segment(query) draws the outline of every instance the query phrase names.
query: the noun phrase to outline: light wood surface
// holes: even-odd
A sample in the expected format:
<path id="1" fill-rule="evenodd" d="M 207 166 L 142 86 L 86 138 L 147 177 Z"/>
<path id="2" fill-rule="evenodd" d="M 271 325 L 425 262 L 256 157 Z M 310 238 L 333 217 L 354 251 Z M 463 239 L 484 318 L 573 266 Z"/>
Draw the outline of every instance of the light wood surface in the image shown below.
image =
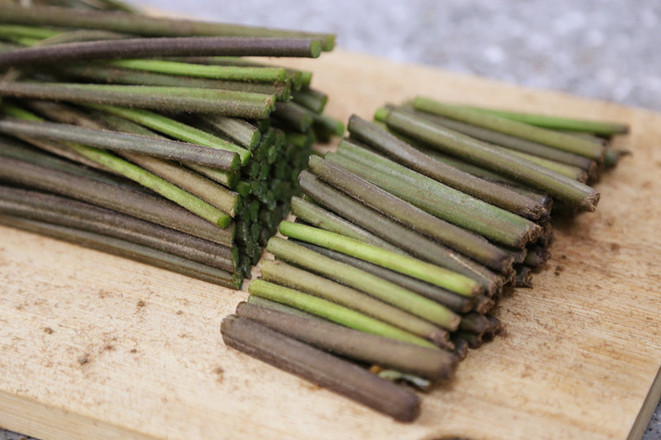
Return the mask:
<path id="1" fill-rule="evenodd" d="M 660 263 L 661 203 L 658 199 L 661 173 L 661 115 L 549 92 L 532 91 L 485 80 L 338 51 L 314 60 L 296 60 L 288 63 L 315 71 L 312 85 L 331 94 L 328 112 L 344 120 L 353 112 L 367 118 L 386 101 L 397 102 L 421 93 L 448 100 L 627 122 L 632 125 L 632 134 L 623 140 L 635 152 L 597 186 L 603 195 L 598 211 L 558 225 L 552 259 L 545 270 L 534 277 L 534 290 L 518 290 L 501 301 L 496 313 L 507 325 L 506 335 L 474 352 L 460 365 L 455 381 L 424 396 L 422 416 L 412 425 L 401 424 L 223 346 L 219 331 L 220 320 L 248 296 L 152 267 L 12 229 L 0 229 L 0 426 L 48 440 L 153 438 L 162 439 L 435 439 L 453 435 L 478 439 L 639 439 L 661 391 L 657 375 L 661 362 Z M 556 265 L 565 269 L 555 275 Z"/>

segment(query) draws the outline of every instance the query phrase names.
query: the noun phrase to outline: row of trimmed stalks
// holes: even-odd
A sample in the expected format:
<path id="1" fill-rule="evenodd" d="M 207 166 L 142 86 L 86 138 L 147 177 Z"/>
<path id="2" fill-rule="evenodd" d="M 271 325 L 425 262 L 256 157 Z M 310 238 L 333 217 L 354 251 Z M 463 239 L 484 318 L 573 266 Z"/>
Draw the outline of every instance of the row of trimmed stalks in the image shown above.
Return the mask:
<path id="1" fill-rule="evenodd" d="M 607 155 L 617 157 L 623 152 L 605 147 L 603 139 L 542 129 L 485 111 L 443 104 L 422 97 L 403 106 L 378 109 L 373 123 L 352 115 L 349 124 L 350 136 L 339 144 L 336 152 L 310 157 L 309 168 L 298 177 L 304 197 L 291 200 L 296 222 L 282 222 L 278 228 L 285 238 L 273 237 L 266 248 L 276 259 L 261 262 L 261 277 L 250 284 L 248 302 L 240 304 L 235 314 L 224 320 L 221 330 L 227 343 L 405 422 L 414 420 L 419 412 L 419 401 L 414 391 L 391 382 L 408 382 L 426 390 L 437 380 L 449 380 L 468 348 L 476 348 L 499 332 L 502 323 L 490 313 L 503 289 L 509 286 L 529 287 L 531 273 L 549 258 L 548 247 L 552 238 L 550 216 L 554 203 L 569 214 L 594 210 L 600 195 L 584 182 L 597 180 Z M 626 127 L 611 124 L 601 127 L 601 134 L 625 133 Z M 542 118 L 541 126 L 558 120 Z M 355 360 L 358 366 L 339 357 Z"/>
<path id="2" fill-rule="evenodd" d="M 305 167 L 315 140 L 325 141 L 344 132 L 344 125 L 322 115 L 328 96 L 310 87 L 311 72 L 263 64 L 242 56 L 317 57 L 321 50 L 332 50 L 334 36 L 180 20 L 152 18 L 128 12 L 106 12 L 50 7 L 25 8 L 0 4 L 0 203 L 0 222 L 132 258 L 237 289 L 289 209 L 290 198 L 298 191 L 297 176 Z"/>

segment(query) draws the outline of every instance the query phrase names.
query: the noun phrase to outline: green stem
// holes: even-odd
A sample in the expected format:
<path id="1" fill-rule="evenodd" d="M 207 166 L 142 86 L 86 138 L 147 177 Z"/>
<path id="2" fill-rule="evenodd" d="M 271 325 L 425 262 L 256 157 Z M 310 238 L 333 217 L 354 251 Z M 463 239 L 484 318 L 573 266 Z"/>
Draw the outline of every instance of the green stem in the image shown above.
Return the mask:
<path id="1" fill-rule="evenodd" d="M 245 165 L 249 160 L 251 155 L 249 151 L 204 131 L 159 114 L 145 110 L 125 108 L 105 105 L 87 105 L 90 107 L 104 111 L 114 115 L 119 116 L 169 136 L 179 140 L 213 148 L 236 152 L 240 156 L 242 165 Z"/>
<path id="2" fill-rule="evenodd" d="M 331 232 L 308 226 L 285 221 L 280 224 L 279 230 L 283 235 L 334 250 L 422 280 L 465 296 L 471 297 L 483 292 L 480 284 L 474 280 L 459 274 L 429 263 L 410 257 L 397 254 L 360 241 Z"/>
<path id="3" fill-rule="evenodd" d="M 265 67 L 214 66 L 203 65 L 180 62 L 159 60 L 141 59 L 122 59 L 107 62 L 109 65 L 122 68 L 157 73 L 172 75 L 179 75 L 219 80 L 267 83 L 279 83 L 284 81 L 286 73 L 284 68 L 273 67 L 269 68 Z"/>
<path id="4" fill-rule="evenodd" d="M 0 120 L 0 132 L 13 135 L 24 135 L 40 139 L 45 139 L 63 142 L 73 142 L 110 150 L 143 154 L 181 162 L 188 162 L 212 167 L 224 170 L 237 170 L 240 165 L 240 161 L 237 153 L 214 149 L 193 144 L 162 139 L 155 139 L 150 137 L 99 129 L 86 128 L 75 125 L 49 122 L 43 121 L 37 122 L 21 120 Z"/>
<path id="5" fill-rule="evenodd" d="M 261 139 L 261 133 L 259 129 L 248 122 L 244 120 L 236 118 L 232 118 L 219 115 L 202 115 L 197 118 L 211 129 L 231 139 L 242 147 L 252 151 L 258 146 Z"/>
<path id="6" fill-rule="evenodd" d="M 512 264 L 511 258 L 482 237 L 474 234 L 442 220 L 365 180 L 335 163 L 312 156 L 308 166 L 320 179 L 376 210 L 385 214 L 415 231 L 420 232 L 486 266 L 501 272 L 510 269 Z"/>
<path id="7" fill-rule="evenodd" d="M 62 33 L 61 31 L 41 27 L 16 25 L 10 24 L 2 24 L 0 27 L 0 38 L 13 38 L 17 37 L 34 39 L 38 40 L 50 38 L 58 35 Z"/>
<path id="8" fill-rule="evenodd" d="M 474 303 L 474 299 L 465 297 L 433 285 L 365 261 L 342 253 L 307 243 L 295 241 L 296 243 L 335 260 L 347 264 L 374 275 L 412 291 L 420 294 L 445 306 L 458 313 L 466 313 L 473 309 Z"/>
<path id="9" fill-rule="evenodd" d="M 365 242 L 396 253 L 402 253 L 402 250 L 362 228 L 326 210 L 319 206 L 304 200 L 298 197 L 291 198 L 291 206 L 292 214 L 309 224 L 322 229 L 333 232 Z"/>
<path id="10" fill-rule="evenodd" d="M 251 295 L 255 295 L 266 299 L 284 304 L 356 330 L 385 337 L 420 346 L 437 349 L 435 345 L 419 337 L 343 306 L 296 290 L 265 281 L 261 279 L 257 279 L 251 282 L 248 289 Z"/>
<path id="11" fill-rule="evenodd" d="M 114 68 L 102 63 L 85 63 L 60 66 L 56 66 L 56 74 L 89 80 L 102 83 L 109 83 L 133 85 L 160 86 L 215 89 L 240 91 L 268 95 L 275 95 L 278 100 L 285 101 L 289 99 L 290 89 L 289 85 L 285 83 L 255 83 L 239 81 L 231 81 L 215 80 L 190 76 L 170 75 L 127 69 Z"/>
<path id="12" fill-rule="evenodd" d="M 151 109 L 165 112 L 198 113 L 216 113 L 225 115 L 258 119 L 268 117 L 273 103 L 271 97 L 267 97 L 262 102 L 251 99 L 237 99 L 231 95 L 226 98 L 221 97 L 225 93 L 243 93 L 241 92 L 220 92 L 207 89 L 189 89 L 153 86 L 127 86 L 84 84 L 10 82 L 1 82 L 0 87 L 0 96 L 5 96 L 96 104 L 117 105 Z"/>
<path id="13" fill-rule="evenodd" d="M 336 261 L 278 237 L 272 237 L 267 244 L 267 250 L 277 257 L 283 259 L 303 268 L 313 271 L 344 284 L 362 291 L 413 314 L 452 331 L 457 328 L 459 317 L 448 309 L 441 305 L 380 278 L 345 264 Z"/>
<path id="14" fill-rule="evenodd" d="M 328 96 L 324 93 L 314 89 L 307 88 L 299 91 L 293 92 L 292 97 L 293 101 L 315 113 L 320 114 L 322 113 L 328 100 Z"/>
<path id="15" fill-rule="evenodd" d="M 629 132 L 629 125 L 616 122 L 595 121 L 531 113 L 516 112 L 497 109 L 490 109 L 478 107 L 465 107 L 478 111 L 494 115 L 511 120 L 524 123 L 538 127 L 556 130 L 562 130 L 586 133 L 602 136 L 612 136 L 618 134 L 625 134 Z"/>
<path id="16" fill-rule="evenodd" d="M 306 271 L 281 262 L 267 260 L 262 262 L 261 275 L 264 280 L 283 286 L 301 291 L 332 302 L 368 316 L 417 336 L 431 341 L 438 345 L 446 344 L 449 340 L 447 332 L 420 318 L 383 302 L 359 291 Z"/>
<path id="17" fill-rule="evenodd" d="M 328 160 L 338 163 L 364 178 L 399 196 L 430 213 L 460 226 L 478 233 L 493 241 L 515 247 L 522 247 L 527 242 L 535 238 L 539 228 L 534 222 L 470 196 L 367 150 L 347 140 L 343 140 L 338 147 L 336 155 L 332 154 L 326 156 Z"/>
<path id="18" fill-rule="evenodd" d="M 409 253 L 424 260 L 446 268 L 477 280 L 491 293 L 498 291 L 502 286 L 502 278 L 480 265 L 467 258 L 460 255 L 439 244 L 428 239 L 393 221 L 324 184 L 306 170 L 299 175 L 299 183 L 303 192 L 330 210 Z"/>
<path id="19" fill-rule="evenodd" d="M 415 109 L 447 117 L 514 136 L 553 147 L 599 161 L 603 159 L 603 146 L 569 135 L 537 127 L 524 123 L 489 114 L 482 111 L 448 105 L 431 99 L 418 96 L 413 103 Z"/>
<path id="20" fill-rule="evenodd" d="M 599 200 L 599 193 L 590 187 L 521 158 L 503 149 L 498 149 L 470 137 L 396 110 L 389 110 L 385 120 L 387 125 L 395 130 L 422 141 L 442 151 L 495 171 L 550 194 L 555 198 L 584 210 L 594 211 Z"/>
<path id="21" fill-rule="evenodd" d="M 537 219 L 546 212 L 542 207 L 531 200 L 513 192 L 457 169 L 432 158 L 374 124 L 353 115 L 349 121 L 349 129 L 351 136 L 369 144 L 369 146 L 394 158 L 397 162 L 448 186 L 529 219 Z"/>

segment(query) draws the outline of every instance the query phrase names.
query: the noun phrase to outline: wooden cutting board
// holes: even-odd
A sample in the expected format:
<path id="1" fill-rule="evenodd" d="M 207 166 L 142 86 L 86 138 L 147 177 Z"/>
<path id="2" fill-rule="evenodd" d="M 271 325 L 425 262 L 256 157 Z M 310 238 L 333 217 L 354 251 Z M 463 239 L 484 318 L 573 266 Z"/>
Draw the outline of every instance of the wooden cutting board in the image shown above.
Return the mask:
<path id="1" fill-rule="evenodd" d="M 507 325 L 506 335 L 474 352 L 460 365 L 455 381 L 424 396 L 422 416 L 412 425 L 401 424 L 223 346 L 218 324 L 248 294 L 229 290 L 127 260 L 7 228 L 0 229 L 0 426 L 48 440 L 153 438 L 160 439 L 436 439 L 458 436 L 476 439 L 639 439 L 661 393 L 658 374 L 661 363 L 661 237 L 661 202 L 658 198 L 661 173 L 661 114 L 547 92 L 533 91 L 476 78 L 339 51 L 314 60 L 293 60 L 289 64 L 315 71 L 313 86 L 330 93 L 329 113 L 345 121 L 352 111 L 366 118 L 384 102 L 399 102 L 420 93 L 447 100 L 628 122 L 633 130 L 624 141 L 635 152 L 597 186 L 603 195 L 598 211 L 559 225 L 551 262 L 534 280 L 534 290 L 520 289 L 502 300 L 496 313 Z"/>

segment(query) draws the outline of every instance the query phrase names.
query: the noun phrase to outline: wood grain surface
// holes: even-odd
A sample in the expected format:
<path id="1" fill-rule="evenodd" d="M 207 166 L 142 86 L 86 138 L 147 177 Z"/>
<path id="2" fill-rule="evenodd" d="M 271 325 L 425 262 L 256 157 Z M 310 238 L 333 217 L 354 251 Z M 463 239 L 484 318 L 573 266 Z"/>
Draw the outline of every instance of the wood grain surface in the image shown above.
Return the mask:
<path id="1" fill-rule="evenodd" d="M 248 295 L 244 292 L 232 291 L 152 267 L 31 234 L 0 227 L 0 426 L 46 440 L 155 438 L 160 439 L 436 439 L 457 436 L 479 439 L 639 439 L 661 392 L 657 375 L 661 364 L 661 264 L 661 203 L 658 199 L 661 173 L 661 115 L 605 103 L 584 100 L 556 93 L 527 90 L 491 81 L 339 51 L 314 60 L 293 60 L 287 64 L 315 71 L 313 86 L 330 93 L 329 113 L 344 120 L 353 112 L 367 118 L 384 102 L 399 102 L 420 93 L 447 100 L 627 122 L 633 127 L 630 135 L 621 140 L 635 152 L 597 186 L 603 195 L 598 211 L 558 225 L 552 260 L 534 279 L 534 290 L 517 290 L 502 300 L 496 313 L 506 324 L 506 335 L 474 352 L 460 365 L 455 381 L 424 396 L 422 415 L 414 424 L 403 425 L 224 346 L 219 333 L 220 320 Z"/>

